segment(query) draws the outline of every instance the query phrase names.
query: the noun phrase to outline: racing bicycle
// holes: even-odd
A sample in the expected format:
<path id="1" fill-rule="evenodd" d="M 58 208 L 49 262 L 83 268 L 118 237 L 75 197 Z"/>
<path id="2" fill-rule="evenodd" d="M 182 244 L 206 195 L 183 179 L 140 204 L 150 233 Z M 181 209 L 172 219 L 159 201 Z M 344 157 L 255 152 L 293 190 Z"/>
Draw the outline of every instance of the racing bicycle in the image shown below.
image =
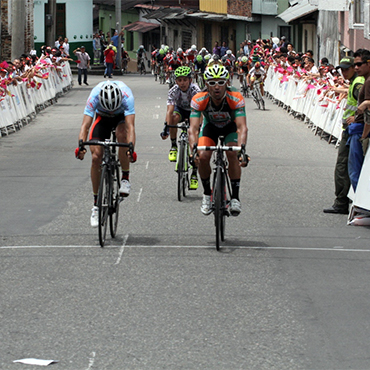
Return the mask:
<path id="1" fill-rule="evenodd" d="M 181 129 L 178 142 L 178 150 L 175 170 L 177 173 L 177 193 L 178 201 L 182 201 L 182 198 L 186 196 L 186 191 L 190 189 L 189 172 L 190 168 L 189 161 L 189 145 L 188 138 L 189 120 L 186 119 L 185 121 L 180 123 L 176 125 L 168 125 L 165 121 L 164 131 L 162 132 L 167 133 L 169 128 L 176 128 Z"/>
<path id="2" fill-rule="evenodd" d="M 265 103 L 261 93 L 261 89 L 260 85 L 264 83 L 263 82 L 255 81 L 253 85 L 253 89 L 251 94 L 254 101 L 259 109 L 265 110 Z"/>
<path id="3" fill-rule="evenodd" d="M 216 250 L 220 251 L 220 242 L 225 240 L 226 217 L 230 216 L 229 209 L 229 205 L 232 191 L 230 180 L 228 174 L 228 163 L 225 152 L 228 151 L 233 151 L 240 152 L 244 162 L 245 160 L 248 164 L 249 158 L 245 153 L 245 145 L 239 146 L 224 146 L 224 137 L 220 135 L 218 143 L 216 146 L 200 146 L 194 145 L 193 150 L 193 157 L 195 158 L 197 151 L 214 151 L 213 161 L 214 165 L 213 169 L 212 190 L 212 210 L 214 214 L 214 220 L 216 235 Z"/>
<path id="4" fill-rule="evenodd" d="M 246 75 L 245 73 L 241 74 L 243 75 L 241 87 L 243 96 L 247 98 L 249 98 L 249 89 L 250 89 L 248 84 L 247 82 Z"/>
<path id="5" fill-rule="evenodd" d="M 116 147 L 126 147 L 132 156 L 133 150 L 133 143 L 118 143 L 116 140 L 115 131 L 113 131 L 111 139 L 108 139 L 104 141 L 94 140 L 84 142 L 80 141 L 80 148 L 86 145 L 97 145 L 105 147 L 101 167 L 101 175 L 97 202 L 97 206 L 99 209 L 99 222 L 98 226 L 99 236 L 99 242 L 102 248 L 104 247 L 108 223 L 109 218 L 109 222 L 110 234 L 113 239 L 116 235 L 119 215 L 119 206 L 125 197 L 121 197 L 119 193 L 120 183 L 120 166 L 116 151 Z"/>
<path id="6" fill-rule="evenodd" d="M 140 58 L 138 61 L 138 73 L 139 71 L 141 75 L 144 74 L 144 75 L 146 74 L 146 70 L 145 65 L 144 58 Z"/>

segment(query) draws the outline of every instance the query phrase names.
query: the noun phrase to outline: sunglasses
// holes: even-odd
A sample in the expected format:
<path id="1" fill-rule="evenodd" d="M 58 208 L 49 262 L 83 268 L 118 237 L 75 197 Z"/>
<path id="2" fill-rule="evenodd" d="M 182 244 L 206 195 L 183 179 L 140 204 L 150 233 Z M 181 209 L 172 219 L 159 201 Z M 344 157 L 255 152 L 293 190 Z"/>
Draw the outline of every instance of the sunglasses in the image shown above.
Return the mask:
<path id="1" fill-rule="evenodd" d="M 365 61 L 367 62 L 360 62 L 354 63 L 354 66 L 359 67 L 360 67 L 364 64 L 368 63 L 370 61 Z"/>
<path id="2" fill-rule="evenodd" d="M 206 83 L 210 86 L 220 85 L 218 86 L 224 86 L 227 82 L 227 80 L 220 80 L 216 81 L 210 81 Z"/>

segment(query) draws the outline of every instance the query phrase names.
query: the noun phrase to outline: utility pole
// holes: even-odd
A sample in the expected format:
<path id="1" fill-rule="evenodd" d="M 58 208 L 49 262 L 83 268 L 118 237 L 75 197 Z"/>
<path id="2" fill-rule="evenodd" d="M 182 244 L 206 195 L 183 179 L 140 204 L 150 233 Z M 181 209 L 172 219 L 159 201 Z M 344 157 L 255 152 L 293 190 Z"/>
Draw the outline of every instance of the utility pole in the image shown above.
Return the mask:
<path id="1" fill-rule="evenodd" d="M 120 36 L 121 28 L 121 0 L 116 0 L 115 3 L 115 7 L 116 29 L 117 30 L 119 34 L 118 43 L 116 60 L 116 64 L 119 70 L 121 70 L 121 34 Z"/>
<path id="2" fill-rule="evenodd" d="M 45 42 L 47 46 L 54 46 L 54 45 L 56 38 L 56 0 L 48 0 L 48 11 L 46 15 L 45 16 L 45 30 L 46 38 Z"/>
<path id="3" fill-rule="evenodd" d="M 12 36 L 11 43 L 11 59 L 13 60 L 20 57 L 21 54 L 25 53 L 25 44 L 24 39 L 25 27 L 25 23 L 26 5 L 25 0 L 20 0 L 16 1 L 11 1 L 11 38 Z"/>

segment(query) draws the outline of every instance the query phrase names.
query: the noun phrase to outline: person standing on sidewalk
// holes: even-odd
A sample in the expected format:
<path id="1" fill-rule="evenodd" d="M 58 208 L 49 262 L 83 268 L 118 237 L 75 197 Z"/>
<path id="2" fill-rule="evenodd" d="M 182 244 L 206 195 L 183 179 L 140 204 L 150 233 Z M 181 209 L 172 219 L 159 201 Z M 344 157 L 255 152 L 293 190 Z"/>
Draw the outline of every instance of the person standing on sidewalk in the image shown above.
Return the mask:
<path id="1" fill-rule="evenodd" d="M 348 164 L 349 148 L 347 145 L 347 141 L 349 136 L 347 130 L 348 126 L 354 122 L 354 116 L 357 108 L 357 104 L 359 93 L 365 81 L 364 76 L 358 76 L 355 70 L 353 57 L 345 57 L 341 59 L 340 64 L 337 68 L 340 68 L 345 79 L 351 81 L 348 89 L 347 104 L 342 119 L 342 129 L 343 127 L 342 137 L 338 149 L 337 160 L 334 173 L 335 193 L 336 198 L 332 206 L 323 210 L 324 213 L 348 214 L 349 210 L 349 199 L 347 196 L 351 185 L 348 171 Z M 347 92 L 347 88 L 333 88 L 333 91 L 339 93 Z"/>
<path id="2" fill-rule="evenodd" d="M 109 45 L 107 49 L 104 52 L 105 59 L 106 63 L 106 70 L 104 76 L 104 77 L 108 76 L 108 78 L 112 78 L 113 67 L 115 58 L 115 54 L 116 54 L 113 49 L 113 45 Z"/>
<path id="3" fill-rule="evenodd" d="M 94 65 L 98 65 L 100 64 L 101 50 L 101 41 L 100 37 L 98 33 L 96 33 L 93 40 L 94 58 Z"/>
<path id="4" fill-rule="evenodd" d="M 88 85 L 87 80 L 87 70 L 90 66 L 90 58 L 89 54 L 85 51 L 85 47 L 81 45 L 81 48 L 77 48 L 72 52 L 77 56 L 78 60 L 77 59 L 78 67 L 78 82 L 81 87 L 82 79 L 82 74 L 84 77 L 84 81 L 83 81 L 85 85 Z"/>

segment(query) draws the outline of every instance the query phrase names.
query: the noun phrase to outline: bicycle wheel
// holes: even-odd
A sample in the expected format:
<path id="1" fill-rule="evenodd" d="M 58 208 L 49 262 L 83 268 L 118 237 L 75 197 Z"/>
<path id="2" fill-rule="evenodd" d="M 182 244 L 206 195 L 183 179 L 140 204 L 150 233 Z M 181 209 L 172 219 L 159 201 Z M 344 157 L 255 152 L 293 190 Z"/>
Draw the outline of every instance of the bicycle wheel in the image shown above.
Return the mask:
<path id="1" fill-rule="evenodd" d="M 253 93 L 252 92 L 253 99 L 255 102 L 259 110 L 260 108 L 260 103 L 258 95 L 258 90 L 254 88 Z"/>
<path id="2" fill-rule="evenodd" d="M 120 197 L 119 193 L 120 183 L 120 173 L 119 166 L 113 166 L 114 173 L 112 173 L 112 185 L 111 200 L 109 208 L 109 215 L 110 233 L 112 238 L 115 238 L 116 235 L 119 216 L 119 211 Z"/>
<path id="3" fill-rule="evenodd" d="M 189 180 L 188 171 L 189 167 L 188 158 L 188 144 L 185 144 L 184 142 L 184 154 L 183 161 L 184 165 L 183 176 L 183 196 L 186 197 L 186 190 L 189 189 L 190 184 Z"/>
<path id="4" fill-rule="evenodd" d="M 182 201 L 182 196 L 185 196 L 184 191 L 184 164 L 185 146 L 183 142 L 180 142 L 180 143 L 177 155 L 177 162 L 176 166 L 178 178 L 177 185 L 177 191 L 178 201 Z"/>
<path id="5" fill-rule="evenodd" d="M 217 167 L 215 176 L 216 176 L 215 184 L 213 192 L 214 215 L 216 234 L 216 250 L 219 251 L 220 249 L 220 243 L 224 238 L 224 224 L 225 226 L 224 217 L 224 212 L 223 205 L 224 193 L 222 184 L 223 182 L 222 178 L 223 174 L 221 168 Z"/>
<path id="6" fill-rule="evenodd" d="M 106 237 L 106 233 L 107 229 L 109 208 L 110 196 L 110 175 L 108 171 L 106 165 L 102 169 L 97 203 L 99 210 L 99 240 L 101 247 L 104 247 Z"/>

